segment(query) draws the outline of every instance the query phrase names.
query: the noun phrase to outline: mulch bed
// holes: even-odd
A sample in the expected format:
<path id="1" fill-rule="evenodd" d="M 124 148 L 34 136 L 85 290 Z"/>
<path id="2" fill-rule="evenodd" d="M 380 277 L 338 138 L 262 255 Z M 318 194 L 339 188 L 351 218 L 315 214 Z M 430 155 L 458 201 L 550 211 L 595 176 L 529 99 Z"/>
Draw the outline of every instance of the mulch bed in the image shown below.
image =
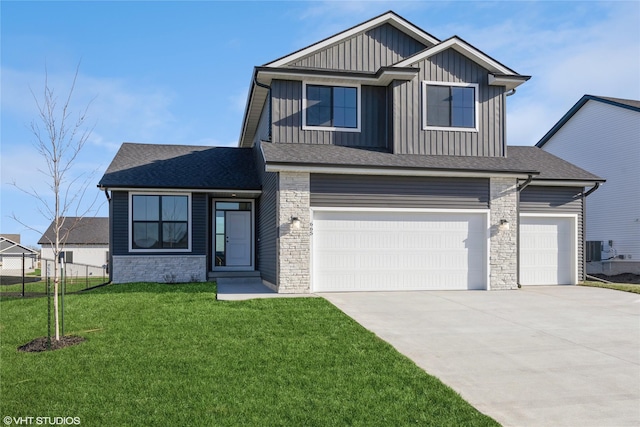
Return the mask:
<path id="1" fill-rule="evenodd" d="M 55 350 L 79 344 L 85 341 L 86 339 L 82 337 L 76 336 L 62 336 L 59 341 L 56 341 L 54 337 L 51 338 L 51 350 Z M 26 344 L 22 346 L 18 347 L 18 351 L 27 352 L 42 352 L 48 350 L 47 345 L 48 337 L 39 337 Z"/>
<path id="2" fill-rule="evenodd" d="M 610 276 L 602 274 L 592 274 L 590 275 L 596 277 L 612 282 L 617 283 L 640 284 L 640 275 L 633 274 L 629 273 L 624 273 L 622 274 L 614 275 Z"/>

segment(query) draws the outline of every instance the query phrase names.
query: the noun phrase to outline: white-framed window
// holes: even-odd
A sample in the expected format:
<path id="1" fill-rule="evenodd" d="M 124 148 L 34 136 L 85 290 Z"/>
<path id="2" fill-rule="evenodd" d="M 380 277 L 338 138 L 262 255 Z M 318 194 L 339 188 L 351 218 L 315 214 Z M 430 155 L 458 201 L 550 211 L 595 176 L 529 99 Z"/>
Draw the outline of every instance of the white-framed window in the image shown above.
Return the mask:
<path id="1" fill-rule="evenodd" d="M 304 130 L 321 130 L 355 132 L 360 132 L 361 114 L 360 102 L 361 96 L 361 89 L 359 85 L 331 85 L 303 82 L 302 117 L 302 125 Z"/>
<path id="2" fill-rule="evenodd" d="M 191 252 L 191 195 L 187 193 L 129 193 L 129 251 L 134 252 Z"/>
<path id="3" fill-rule="evenodd" d="M 468 131 L 478 131 L 478 85 L 471 83 L 457 83 L 422 81 L 422 104 L 423 130 Z"/>

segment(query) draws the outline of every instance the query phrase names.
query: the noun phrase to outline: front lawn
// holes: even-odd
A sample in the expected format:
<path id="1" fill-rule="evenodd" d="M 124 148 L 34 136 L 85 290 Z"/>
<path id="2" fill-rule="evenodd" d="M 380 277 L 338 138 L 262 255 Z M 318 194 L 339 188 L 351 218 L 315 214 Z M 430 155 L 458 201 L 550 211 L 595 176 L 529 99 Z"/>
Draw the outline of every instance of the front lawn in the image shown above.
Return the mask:
<path id="1" fill-rule="evenodd" d="M 640 284 L 626 283 L 606 283 L 594 281 L 586 281 L 581 283 L 582 286 L 598 287 L 603 288 L 611 289 L 628 292 L 636 293 L 640 294 Z"/>
<path id="2" fill-rule="evenodd" d="M 111 285 L 81 294 L 69 295 L 65 300 L 66 332 L 88 338 L 84 343 L 53 352 L 20 353 L 16 347 L 46 333 L 46 298 L 0 300 L 0 415 L 17 417 L 78 417 L 84 426 L 201 425 L 282 425 L 291 426 L 328 425 L 396 426 L 405 425 L 497 425 L 494 420 L 481 414 L 450 389 L 321 298 L 269 299 L 240 302 L 218 302 L 213 284 L 168 285 L 164 284 Z"/>

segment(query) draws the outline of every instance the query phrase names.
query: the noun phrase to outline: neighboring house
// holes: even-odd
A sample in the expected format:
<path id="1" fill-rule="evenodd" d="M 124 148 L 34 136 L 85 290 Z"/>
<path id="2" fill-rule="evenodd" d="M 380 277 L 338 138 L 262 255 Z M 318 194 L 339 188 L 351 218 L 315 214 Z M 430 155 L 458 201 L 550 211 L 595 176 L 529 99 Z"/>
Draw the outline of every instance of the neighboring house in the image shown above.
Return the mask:
<path id="1" fill-rule="evenodd" d="M 38 256 L 38 251 L 27 247 L 20 244 L 20 234 L 8 234 L 0 236 L 0 269 L 5 270 L 21 270 L 23 267 L 23 257 L 24 259 L 24 269 L 33 269 L 35 268 Z"/>
<path id="2" fill-rule="evenodd" d="M 586 237 L 588 250 L 587 269 L 589 273 L 603 273 L 611 275 L 623 273 L 640 273 L 640 101 L 585 95 L 564 115 L 535 146 L 606 178 L 608 182 L 589 198 L 586 208 Z"/>
<path id="3" fill-rule="evenodd" d="M 350 29 L 254 69 L 238 148 L 123 144 L 99 184 L 110 199 L 112 276 L 113 282 L 203 280 L 231 274 L 260 276 L 265 284 L 282 293 L 306 292 L 441 289 L 514 289 L 520 284 L 574 284 L 584 278 L 583 209 L 586 190 L 604 180 L 535 147 L 507 147 L 505 136 L 506 100 L 516 87 L 529 80 L 457 37 L 441 41 L 390 11 Z"/>
<path id="4" fill-rule="evenodd" d="M 84 277 L 90 275 L 102 275 L 109 258 L 109 218 L 99 217 L 63 217 L 64 222 L 60 232 L 62 250 L 66 267 L 66 275 Z M 52 244 L 55 240 L 54 229 L 54 223 L 52 223 L 37 243 L 42 245 L 41 255 L 43 260 L 54 261 Z"/>

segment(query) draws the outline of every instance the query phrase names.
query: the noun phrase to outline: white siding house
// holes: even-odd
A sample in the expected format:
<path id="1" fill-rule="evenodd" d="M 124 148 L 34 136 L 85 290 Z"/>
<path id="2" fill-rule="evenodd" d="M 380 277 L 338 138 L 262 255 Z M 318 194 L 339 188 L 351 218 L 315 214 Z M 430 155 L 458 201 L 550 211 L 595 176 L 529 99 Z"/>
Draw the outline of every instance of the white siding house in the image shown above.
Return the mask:
<path id="1" fill-rule="evenodd" d="M 104 266 L 108 263 L 109 243 L 109 218 L 86 218 L 66 217 L 64 225 L 61 231 L 62 243 L 62 250 L 65 254 L 66 275 L 79 277 L 92 276 L 98 276 L 104 274 Z M 44 261 L 53 261 L 54 257 L 51 243 L 54 239 L 53 230 L 53 223 L 38 242 L 42 246 L 41 255 L 44 270 Z"/>
<path id="2" fill-rule="evenodd" d="M 608 274 L 633 273 L 640 274 L 640 101 L 584 95 L 536 145 L 544 150 L 606 179 L 606 183 L 586 199 L 586 241 L 602 242 L 601 261 L 587 263 L 587 272 Z"/>

